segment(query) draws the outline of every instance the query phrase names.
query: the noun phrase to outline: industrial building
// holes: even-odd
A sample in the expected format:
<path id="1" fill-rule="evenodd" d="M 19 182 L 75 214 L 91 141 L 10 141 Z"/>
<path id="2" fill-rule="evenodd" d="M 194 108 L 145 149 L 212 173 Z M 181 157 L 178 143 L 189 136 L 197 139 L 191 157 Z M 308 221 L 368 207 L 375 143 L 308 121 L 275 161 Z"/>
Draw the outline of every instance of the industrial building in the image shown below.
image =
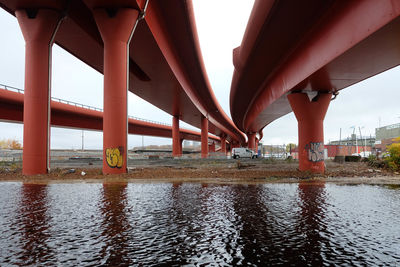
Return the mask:
<path id="1" fill-rule="evenodd" d="M 381 153 L 386 152 L 386 149 L 388 145 L 390 145 L 395 142 L 394 138 L 400 137 L 400 123 L 389 125 L 383 127 L 377 128 L 375 130 L 376 136 L 375 149 L 377 153 Z"/>

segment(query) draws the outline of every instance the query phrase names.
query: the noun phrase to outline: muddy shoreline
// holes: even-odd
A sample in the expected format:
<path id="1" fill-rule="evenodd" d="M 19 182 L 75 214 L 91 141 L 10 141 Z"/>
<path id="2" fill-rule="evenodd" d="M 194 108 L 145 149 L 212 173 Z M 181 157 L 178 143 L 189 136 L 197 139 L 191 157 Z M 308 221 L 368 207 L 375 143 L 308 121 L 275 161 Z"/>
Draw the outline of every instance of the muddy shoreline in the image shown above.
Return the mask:
<path id="1" fill-rule="evenodd" d="M 244 183 L 248 184 L 261 183 L 284 183 L 313 182 L 324 182 L 342 184 L 389 184 L 400 185 L 400 174 L 373 168 L 364 163 L 348 163 L 340 164 L 330 161 L 326 161 L 326 173 L 322 175 L 297 171 L 298 162 L 275 161 L 262 159 L 250 160 L 208 159 L 204 160 L 198 159 L 164 159 L 162 160 L 141 160 L 129 165 L 127 174 L 115 175 L 103 175 L 100 166 L 85 162 L 75 164 L 72 169 L 67 162 L 55 166 L 48 175 L 23 176 L 19 166 L 4 166 L 0 168 L 0 182 L 48 183 L 109 183 L 113 182 L 130 183 L 154 183 L 163 182 L 182 183 L 186 182 L 199 183 L 214 183 L 221 184 Z"/>

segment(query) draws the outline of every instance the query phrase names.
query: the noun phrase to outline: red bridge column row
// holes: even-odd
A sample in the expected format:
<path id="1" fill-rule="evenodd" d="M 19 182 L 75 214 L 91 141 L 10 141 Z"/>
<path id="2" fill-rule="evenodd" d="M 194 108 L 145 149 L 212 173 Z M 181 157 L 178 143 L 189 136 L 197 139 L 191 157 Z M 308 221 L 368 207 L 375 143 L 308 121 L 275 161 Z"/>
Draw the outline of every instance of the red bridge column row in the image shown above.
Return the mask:
<path id="1" fill-rule="evenodd" d="M 175 115 L 172 119 L 172 153 L 173 157 L 179 157 L 183 155 L 182 146 L 182 142 L 183 140 L 180 135 L 179 126 L 179 116 Z M 208 119 L 202 115 L 201 122 L 201 152 L 202 158 L 207 158 L 209 152 L 215 152 L 215 143 L 208 145 Z M 221 152 L 226 154 L 226 134 L 222 133 L 220 137 L 221 141 Z"/>
<path id="2" fill-rule="evenodd" d="M 55 35 L 62 18 L 61 13 L 57 11 L 43 8 L 44 9 L 22 9 L 15 12 L 26 43 L 25 84 L 24 107 L 24 127 L 23 174 L 30 175 L 47 173 L 49 168 L 50 107 L 51 93 L 50 89 L 51 57 L 51 50 Z M 94 8 L 93 13 L 104 43 L 104 100 L 103 135 L 103 173 L 107 174 L 114 173 L 124 173 L 127 169 L 127 111 L 129 42 L 139 14 L 137 10 L 129 8 L 108 9 L 104 8 Z"/>
<path id="3" fill-rule="evenodd" d="M 30 175 L 47 173 L 49 169 L 50 109 L 51 92 L 50 88 L 51 60 L 51 51 L 55 36 L 62 19 L 61 11 L 44 8 L 40 9 L 22 9 L 15 12 L 26 43 L 25 84 L 24 107 L 24 127 L 23 174 Z M 110 174 L 126 173 L 127 169 L 127 140 L 128 132 L 127 99 L 129 84 L 129 45 L 139 14 L 137 10 L 130 8 L 99 8 L 93 7 L 93 14 L 104 44 L 104 103 L 103 126 L 103 174 Z M 182 142 L 179 131 L 179 117 L 173 116 L 173 155 L 179 157 L 182 153 Z M 208 121 L 207 117 L 201 117 L 201 154 L 203 158 L 208 157 Z M 226 140 L 224 136 L 221 146 L 222 151 L 226 151 Z"/>

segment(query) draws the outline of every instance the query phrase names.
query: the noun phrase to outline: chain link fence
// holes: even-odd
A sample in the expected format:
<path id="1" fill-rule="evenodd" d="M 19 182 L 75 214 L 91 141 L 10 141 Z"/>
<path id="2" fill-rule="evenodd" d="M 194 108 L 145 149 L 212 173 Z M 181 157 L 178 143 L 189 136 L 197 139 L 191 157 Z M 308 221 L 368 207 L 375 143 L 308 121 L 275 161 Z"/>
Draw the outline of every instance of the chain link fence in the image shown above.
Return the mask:
<path id="1" fill-rule="evenodd" d="M 259 153 L 262 153 L 259 156 L 266 158 L 285 159 L 289 156 L 289 152 L 286 151 L 286 146 L 285 144 L 281 145 L 263 144 L 260 146 L 259 147 Z"/>

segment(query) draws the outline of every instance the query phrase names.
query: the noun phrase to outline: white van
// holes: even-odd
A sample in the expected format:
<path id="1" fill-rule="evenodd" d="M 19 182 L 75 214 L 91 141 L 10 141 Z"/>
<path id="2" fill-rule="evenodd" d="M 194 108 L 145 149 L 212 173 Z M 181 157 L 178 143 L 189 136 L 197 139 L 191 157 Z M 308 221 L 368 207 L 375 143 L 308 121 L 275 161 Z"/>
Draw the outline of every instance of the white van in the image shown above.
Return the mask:
<path id="1" fill-rule="evenodd" d="M 232 151 L 232 158 L 236 159 L 237 158 L 257 158 L 257 154 L 253 151 L 250 149 L 242 147 L 238 148 L 233 148 Z"/>

